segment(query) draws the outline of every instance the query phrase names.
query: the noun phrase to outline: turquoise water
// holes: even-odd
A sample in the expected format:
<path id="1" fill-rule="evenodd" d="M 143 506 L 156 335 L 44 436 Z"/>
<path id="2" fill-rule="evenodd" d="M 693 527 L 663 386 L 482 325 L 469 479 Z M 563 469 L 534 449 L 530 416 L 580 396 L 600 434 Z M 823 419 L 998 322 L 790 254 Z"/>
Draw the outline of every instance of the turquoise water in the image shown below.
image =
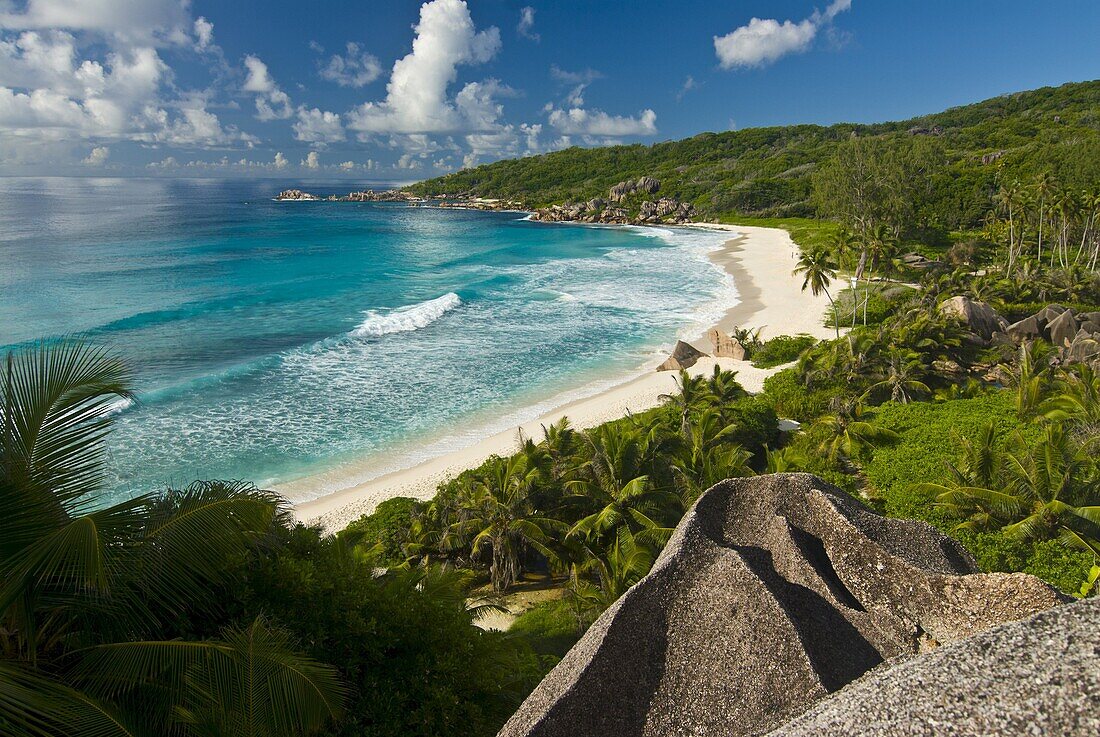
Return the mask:
<path id="1" fill-rule="evenodd" d="M 0 179 L 0 344 L 10 348 L 44 337 L 83 333 L 120 351 L 135 372 L 138 402 L 119 409 L 110 445 L 112 493 L 118 497 L 202 478 L 248 478 L 270 486 L 324 473 L 324 484 L 299 484 L 313 495 L 354 483 L 372 457 L 397 465 L 413 461 L 426 442 L 441 451 L 534 416 L 539 402 L 572 397 L 636 370 L 679 335 L 694 335 L 716 318 L 735 295 L 730 281 L 706 257 L 726 236 L 698 231 L 583 227 L 532 223 L 519 214 L 430 209 L 387 204 L 274 202 L 269 197 L 287 183 L 190 180 Z M 347 191 L 345 184 L 310 188 L 325 193 Z"/>

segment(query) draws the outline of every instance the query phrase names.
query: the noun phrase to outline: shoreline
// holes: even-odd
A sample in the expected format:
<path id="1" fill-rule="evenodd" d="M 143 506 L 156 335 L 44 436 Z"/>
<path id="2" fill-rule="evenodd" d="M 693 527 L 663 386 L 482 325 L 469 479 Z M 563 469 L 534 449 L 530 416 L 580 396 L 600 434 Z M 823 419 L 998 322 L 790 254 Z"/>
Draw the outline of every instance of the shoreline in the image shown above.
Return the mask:
<path id="1" fill-rule="evenodd" d="M 493 455 L 509 455 L 517 449 L 520 437 L 541 437 L 543 427 L 568 416 L 574 429 L 585 429 L 661 404 L 661 395 L 675 392 L 676 372 L 655 372 L 655 365 L 643 367 L 642 372 L 591 396 L 565 402 L 534 419 L 482 439 L 462 449 L 447 452 L 403 469 L 392 471 L 347 488 L 293 505 L 296 518 L 334 532 L 371 511 L 382 501 L 399 495 L 425 500 L 433 497 L 439 484 L 482 463 Z M 733 277 L 739 300 L 725 311 L 716 326 L 728 332 L 735 326 L 762 328 L 763 336 L 806 333 L 825 339 L 832 334 L 822 323 L 828 303 L 824 296 L 815 297 L 801 290 L 801 282 L 791 274 L 799 251 L 786 230 L 753 226 L 698 224 L 689 227 L 736 233 L 709 257 Z M 692 375 L 709 374 L 715 365 L 738 372 L 738 379 L 751 393 L 762 391 L 764 379 L 779 370 L 754 368 L 749 361 L 708 357 L 699 360 L 689 371 Z M 690 341 L 706 353 L 711 349 L 704 333 Z M 300 487 L 308 478 L 293 484 Z"/>

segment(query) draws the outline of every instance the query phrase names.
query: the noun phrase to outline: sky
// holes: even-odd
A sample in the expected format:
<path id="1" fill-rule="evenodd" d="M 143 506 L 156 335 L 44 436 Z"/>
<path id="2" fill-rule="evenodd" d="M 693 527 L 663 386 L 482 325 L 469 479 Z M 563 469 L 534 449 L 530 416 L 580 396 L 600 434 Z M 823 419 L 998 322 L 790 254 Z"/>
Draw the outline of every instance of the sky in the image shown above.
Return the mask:
<path id="1" fill-rule="evenodd" d="M 552 0 L 314 0 L 0 0 L 0 175 L 270 177 L 408 182 L 503 158 L 535 154 L 568 147 L 674 140 L 702 132 L 799 123 L 871 122 L 904 119 L 1010 92 L 1100 77 L 1100 1 L 856 0 L 708 0 Z"/>

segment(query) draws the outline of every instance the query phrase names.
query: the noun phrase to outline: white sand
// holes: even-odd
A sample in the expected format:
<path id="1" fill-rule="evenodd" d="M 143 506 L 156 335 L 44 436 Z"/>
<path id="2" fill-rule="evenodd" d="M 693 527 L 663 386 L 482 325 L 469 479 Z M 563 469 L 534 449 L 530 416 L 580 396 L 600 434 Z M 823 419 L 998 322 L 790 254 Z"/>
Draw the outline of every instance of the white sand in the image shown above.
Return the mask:
<path id="1" fill-rule="evenodd" d="M 295 506 L 297 518 L 337 531 L 372 510 L 382 501 L 399 495 L 429 500 L 439 485 L 463 471 L 479 465 L 493 455 L 508 455 L 517 450 L 519 434 L 540 439 L 543 427 L 567 416 L 575 429 L 587 428 L 659 405 L 661 395 L 676 392 L 674 372 L 657 372 L 648 367 L 644 373 L 594 396 L 565 404 L 516 428 L 490 436 L 465 448 L 449 452 L 406 469 L 388 473 L 343 490 Z M 696 225 L 740 233 L 711 257 L 734 276 L 740 302 L 731 308 L 718 324 L 727 331 L 734 326 L 761 328 L 763 337 L 804 333 L 825 339 L 833 333 L 822 325 L 829 303 L 824 295 L 817 297 L 801 290 L 801 279 L 791 275 L 798 258 L 798 249 L 785 230 L 746 226 Z M 751 392 L 760 392 L 765 378 L 780 369 L 757 369 L 746 361 L 708 358 L 700 360 L 690 371 L 694 374 L 709 374 L 716 363 L 727 369 L 737 371 L 740 383 Z M 705 352 L 711 347 L 701 338 L 694 343 Z M 302 490 L 303 482 L 295 482 L 295 487 Z"/>

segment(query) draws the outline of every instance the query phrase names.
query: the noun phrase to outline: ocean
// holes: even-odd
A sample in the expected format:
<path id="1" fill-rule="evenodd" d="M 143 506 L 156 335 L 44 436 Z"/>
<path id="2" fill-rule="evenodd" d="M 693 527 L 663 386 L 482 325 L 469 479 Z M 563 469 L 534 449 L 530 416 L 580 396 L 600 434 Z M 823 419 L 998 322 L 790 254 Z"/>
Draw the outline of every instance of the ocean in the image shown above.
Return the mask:
<path id="1" fill-rule="evenodd" d="M 452 450 L 536 416 L 558 403 L 590 394 L 636 373 L 680 337 L 694 336 L 715 322 L 736 299 L 735 284 L 708 257 L 729 235 L 683 228 L 584 227 L 530 222 L 520 213 L 415 208 L 391 203 L 274 202 L 272 196 L 291 182 L 253 180 L 0 178 L 0 345 L 6 353 L 45 338 L 80 335 L 118 351 L 133 370 L 137 402 L 119 406 L 109 444 L 110 500 L 202 479 L 249 479 L 267 487 L 294 482 L 298 502 L 422 460 L 425 453 Z M 319 194 L 342 193 L 369 185 L 333 182 L 302 186 Z"/>

